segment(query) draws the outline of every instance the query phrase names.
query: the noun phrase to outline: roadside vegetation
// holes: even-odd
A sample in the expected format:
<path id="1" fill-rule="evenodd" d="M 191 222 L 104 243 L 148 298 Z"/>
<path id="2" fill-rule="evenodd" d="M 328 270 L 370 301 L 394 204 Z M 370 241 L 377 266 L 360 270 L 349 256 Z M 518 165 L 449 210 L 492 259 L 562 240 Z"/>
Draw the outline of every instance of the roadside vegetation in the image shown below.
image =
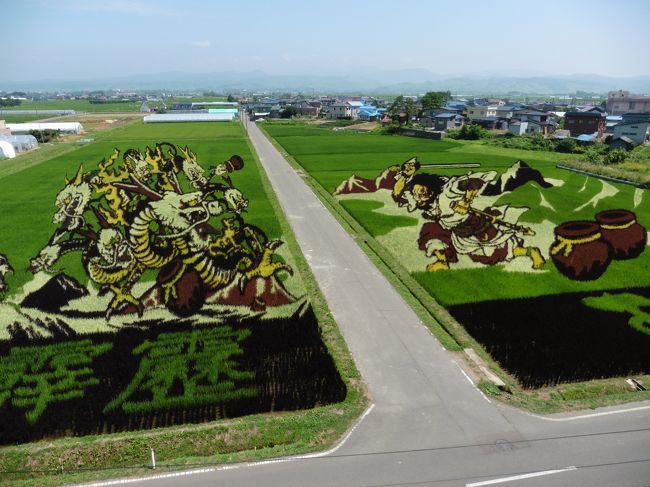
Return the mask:
<path id="1" fill-rule="evenodd" d="M 527 221 L 542 222 L 550 217 L 555 221 L 590 219 L 603 204 L 583 205 L 603 188 L 603 182 L 556 167 L 572 155 L 556 150 L 532 150 L 525 146 L 507 147 L 491 143 L 493 139 L 436 141 L 390 135 L 380 132 L 365 134 L 325 131 L 309 124 L 292 122 L 287 123 L 269 122 L 260 124 L 281 151 L 285 153 L 323 201 L 352 234 L 380 269 L 386 273 L 440 340 L 450 351 L 473 347 L 507 385 L 502 390 L 490 383 L 482 383 L 481 388 L 507 402 L 538 412 L 555 412 L 650 398 L 647 392 L 634 390 L 623 378 L 595 378 L 587 381 L 563 380 L 546 387 L 524 388 L 514 375 L 508 374 L 477 340 L 453 318 L 448 310 L 491 300 L 531 299 L 547 296 L 648 285 L 647 276 L 643 270 L 650 262 L 647 252 L 636 260 L 616 263 L 617 268 L 596 281 L 579 284 L 560 275 L 548 261 L 544 278 L 531 285 L 528 277 L 490 268 L 438 273 L 429 273 L 408 268 L 403 242 L 392 242 L 386 235 L 397 228 L 413 232 L 417 225 L 404 213 L 399 218 L 380 209 L 381 204 L 353 195 L 339 199 L 331 195 L 339 185 L 353 174 L 362 178 L 374 179 L 388 166 L 400 163 L 416 155 L 421 164 L 465 162 L 480 162 L 482 170 L 504 171 L 519 159 L 542 171 L 545 177 L 564 181 L 564 185 L 544 195 L 552 211 L 533 203 L 540 200 L 540 193 L 536 186 L 523 187 L 502 200 L 515 206 L 528 206 Z M 633 207 L 634 188 L 624 185 L 616 187 L 616 194 L 604 203 L 607 207 Z M 648 222 L 648 203 L 644 198 L 635 211 L 642 222 Z M 440 172 L 445 175 L 463 174 L 468 171 L 448 169 Z M 641 374 L 639 380 L 647 383 L 648 376 Z M 562 341 L 562 333 L 555 338 Z"/>
<path id="2" fill-rule="evenodd" d="M 207 165 L 227 160 L 235 152 L 247 162 L 243 170 L 247 177 L 238 179 L 238 186 L 250 200 L 250 207 L 256 210 L 247 215 L 247 221 L 265 229 L 270 238 L 282 238 L 287 248 L 287 255 L 301 283 L 301 291 L 308 295 L 318 321 L 322 338 L 347 389 L 345 401 L 307 410 L 274 412 L 196 424 L 121 433 L 41 440 L 20 445 L 0 447 L 0 484 L 10 486 L 39 486 L 56 485 L 149 473 L 150 449 L 156 451 L 157 469 L 165 471 L 263 459 L 323 450 L 337 441 L 366 407 L 367 401 L 361 378 L 286 220 L 250 145 L 238 123 L 200 123 L 146 125 L 136 119 L 125 125 L 98 133 L 93 143 L 56 143 L 3 163 L 0 172 L 0 190 L 3 196 L 2 226 L 17 230 L 1 232 L 0 249 L 15 265 L 16 274 L 8 277 L 8 285 L 15 291 L 30 278 L 25 265 L 52 232 L 51 220 L 55 195 L 63 186 L 63 175 L 72 176 L 82 162 L 85 169 L 91 169 L 115 148 L 143 147 L 162 141 L 188 146 L 197 153 L 199 163 Z M 66 256 L 64 265 L 74 277 L 78 259 Z M 78 267 L 76 276 L 83 272 Z"/>

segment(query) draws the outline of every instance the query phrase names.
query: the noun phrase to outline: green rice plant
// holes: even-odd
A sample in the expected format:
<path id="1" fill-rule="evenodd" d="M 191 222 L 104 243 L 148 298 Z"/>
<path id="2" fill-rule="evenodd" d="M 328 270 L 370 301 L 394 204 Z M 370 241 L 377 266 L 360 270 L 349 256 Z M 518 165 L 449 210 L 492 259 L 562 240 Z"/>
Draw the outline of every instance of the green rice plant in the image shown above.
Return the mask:
<path id="1" fill-rule="evenodd" d="M 9 279 L 10 293 L 16 290 L 33 277 L 27 271 L 30 261 L 46 243 L 56 227 L 51 220 L 55 210 L 54 204 L 57 194 L 64 186 L 64 176 L 72 177 L 82 163 L 85 171 L 96 169 L 98 163 L 116 148 L 123 154 L 129 147 L 143 150 L 157 142 L 166 141 L 182 146 L 188 145 L 197 155 L 197 162 L 205 167 L 228 160 L 234 153 L 240 155 L 245 161 L 244 167 L 232 176 L 235 184 L 249 201 L 247 222 L 262 228 L 269 238 L 280 238 L 282 234 L 276 215 L 261 187 L 260 175 L 240 124 L 230 123 L 143 124 L 139 122 L 112 130 L 101 139 L 24 170 L 0 178 L 0 191 L 2 195 L 2 211 L 0 215 L 0 226 L 7 231 L 0 232 L 0 252 L 7 255 L 17 274 Z M 60 259 L 60 268 L 65 268 L 68 274 L 81 282 L 85 282 L 86 276 L 78 253 L 71 253 Z"/>
<path id="2" fill-rule="evenodd" d="M 238 389 L 235 382 L 254 379 L 254 373 L 238 370 L 234 357 L 244 354 L 238 344 L 252 333 L 248 330 L 233 331 L 230 327 L 224 326 L 216 328 L 200 329 L 187 332 L 161 334 L 153 341 L 147 340 L 132 351 L 133 355 L 142 356 L 138 370 L 128 386 L 112 401 L 104 408 L 104 412 L 110 412 L 119 409 L 129 414 L 140 413 L 218 403 L 237 398 L 251 397 L 256 394 L 256 389 L 248 387 Z"/>
<path id="3" fill-rule="evenodd" d="M 0 407 L 10 399 L 12 406 L 23 409 L 27 409 L 26 418 L 29 424 L 35 424 L 49 405 L 72 399 L 83 397 L 87 388 L 98 385 L 99 381 L 93 376 L 94 372 L 90 366 L 95 358 L 108 352 L 112 347 L 112 343 L 93 344 L 89 339 L 42 346 L 13 347 L 8 356 L 0 357 Z"/>
<path id="4" fill-rule="evenodd" d="M 405 216 L 392 216 L 379 213 L 374 211 L 383 207 L 382 203 L 372 201 L 356 200 L 342 200 L 341 204 L 357 221 L 361 222 L 364 227 L 369 233 L 375 237 L 387 234 L 397 228 L 417 225 L 418 222 L 416 218 Z"/>

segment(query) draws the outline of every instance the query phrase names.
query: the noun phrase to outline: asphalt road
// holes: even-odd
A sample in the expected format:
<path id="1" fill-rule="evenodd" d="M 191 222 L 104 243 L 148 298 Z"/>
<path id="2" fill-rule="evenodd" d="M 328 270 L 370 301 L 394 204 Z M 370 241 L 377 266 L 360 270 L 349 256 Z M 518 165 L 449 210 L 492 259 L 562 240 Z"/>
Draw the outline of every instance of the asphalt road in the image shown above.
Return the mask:
<path id="1" fill-rule="evenodd" d="M 465 486 L 500 485 L 533 487 L 544 486 L 635 487 L 650 486 L 650 402 L 544 418 L 528 414 L 489 400 L 473 386 L 458 360 L 444 349 L 350 237 L 253 123 L 247 123 L 249 135 L 292 227 L 369 389 L 374 404 L 345 441 L 329 452 L 302 458 L 212 469 L 179 477 L 157 478 L 155 485 L 225 486 Z"/>

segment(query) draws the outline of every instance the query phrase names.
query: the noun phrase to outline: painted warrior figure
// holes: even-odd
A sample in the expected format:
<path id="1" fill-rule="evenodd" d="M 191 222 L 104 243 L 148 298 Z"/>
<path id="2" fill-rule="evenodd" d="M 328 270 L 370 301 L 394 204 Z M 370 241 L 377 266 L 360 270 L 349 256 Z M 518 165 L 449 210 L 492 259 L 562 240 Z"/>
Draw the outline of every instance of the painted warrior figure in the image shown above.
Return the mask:
<path id="1" fill-rule="evenodd" d="M 427 271 L 431 272 L 449 269 L 450 265 L 458 261 L 459 255 L 466 255 L 474 262 L 490 265 L 509 261 L 517 257 L 527 257 L 531 259 L 533 269 L 540 269 L 546 261 L 537 247 L 525 247 L 523 238 L 519 235 L 534 235 L 531 229 L 517 224 L 517 219 L 527 208 L 514 208 L 507 205 L 488 207 L 482 210 L 472 207 L 472 202 L 488 188 L 497 177 L 497 172 L 491 171 L 451 177 L 445 177 L 429 174 L 419 174 L 412 176 L 402 195 L 408 201 L 407 208 L 409 212 L 420 210 L 425 219 L 430 220 L 422 226 L 418 241 L 419 248 L 435 260 L 427 266 Z"/>

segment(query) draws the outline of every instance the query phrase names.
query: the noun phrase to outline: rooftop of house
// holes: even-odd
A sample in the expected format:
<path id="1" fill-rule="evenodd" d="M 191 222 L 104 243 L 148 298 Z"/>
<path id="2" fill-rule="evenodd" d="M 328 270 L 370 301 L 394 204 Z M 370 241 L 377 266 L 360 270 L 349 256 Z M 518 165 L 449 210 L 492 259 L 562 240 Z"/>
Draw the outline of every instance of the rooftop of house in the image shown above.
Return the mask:
<path id="1" fill-rule="evenodd" d="M 637 125 L 650 124 L 650 121 L 623 121 L 621 122 L 616 124 L 615 126 L 624 126 Z"/>
<path id="2" fill-rule="evenodd" d="M 594 141 L 597 137 L 598 133 L 596 131 L 595 133 L 589 134 L 583 134 L 576 137 L 576 140 L 583 142 L 590 142 Z"/>
<path id="3" fill-rule="evenodd" d="M 598 111 L 567 111 L 565 114 L 565 118 L 574 117 L 578 117 L 599 118 L 604 118 L 604 114 Z"/>
<path id="4" fill-rule="evenodd" d="M 434 118 L 438 118 L 442 119 L 444 118 L 448 119 L 453 118 L 457 116 L 458 115 L 454 113 L 445 112 L 434 115 Z"/>

